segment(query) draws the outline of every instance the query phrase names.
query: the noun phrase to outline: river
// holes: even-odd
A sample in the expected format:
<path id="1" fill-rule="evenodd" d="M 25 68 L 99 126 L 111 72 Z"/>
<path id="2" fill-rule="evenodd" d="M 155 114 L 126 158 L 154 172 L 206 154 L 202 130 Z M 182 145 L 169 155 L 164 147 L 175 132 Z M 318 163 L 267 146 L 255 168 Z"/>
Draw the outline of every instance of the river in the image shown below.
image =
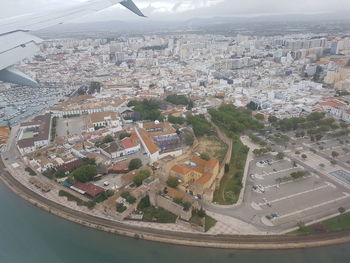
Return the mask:
<path id="1" fill-rule="evenodd" d="M 350 255 L 350 244 L 339 245 L 334 247 L 307 249 L 270 251 L 243 251 L 210 249 L 176 246 L 126 238 L 94 230 L 69 222 L 38 209 L 18 197 L 0 183 L 0 205 L 1 209 L 0 220 L 0 263 L 78 263 L 155 263 L 159 262 L 174 263 L 215 263 L 252 263 L 297 263 L 302 262 L 313 263 L 348 262 Z"/>

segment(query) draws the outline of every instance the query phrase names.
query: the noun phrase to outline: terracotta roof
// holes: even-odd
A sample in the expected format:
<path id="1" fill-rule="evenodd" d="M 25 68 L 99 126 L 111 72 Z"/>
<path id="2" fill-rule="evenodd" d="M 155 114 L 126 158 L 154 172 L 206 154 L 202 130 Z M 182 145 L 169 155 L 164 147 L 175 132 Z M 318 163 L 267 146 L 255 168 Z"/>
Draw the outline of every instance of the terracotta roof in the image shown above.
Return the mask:
<path id="1" fill-rule="evenodd" d="M 159 151 L 159 147 L 158 146 L 154 144 L 153 140 L 147 133 L 144 129 L 141 128 L 139 129 L 138 130 L 142 140 L 145 144 L 148 149 L 148 151 L 152 154 L 153 154 L 158 151 Z"/>
<path id="2" fill-rule="evenodd" d="M 215 167 L 219 162 L 217 159 L 211 158 L 213 159 L 211 159 L 207 162 L 206 167 L 211 168 L 209 169 L 214 169 Z"/>
<path id="3" fill-rule="evenodd" d="M 122 142 L 125 149 L 127 149 L 135 147 L 135 145 L 131 139 L 127 137 L 123 139 Z"/>
<path id="4" fill-rule="evenodd" d="M 186 175 L 191 172 L 191 169 L 186 166 L 182 165 L 179 165 L 178 164 L 174 165 L 171 169 L 171 171 L 175 171 L 174 172 L 182 175 Z"/>
<path id="5" fill-rule="evenodd" d="M 202 185 L 208 182 L 213 176 L 213 174 L 209 173 L 205 173 L 204 175 L 197 180 L 195 181 L 199 184 L 203 184 Z"/>
<path id="6" fill-rule="evenodd" d="M 78 183 L 80 182 L 76 183 L 72 186 L 83 191 L 88 195 L 92 197 L 95 197 L 100 194 L 104 192 L 105 190 L 103 188 L 93 184 L 89 183 Z"/>
<path id="7" fill-rule="evenodd" d="M 320 102 L 319 105 L 323 106 L 336 107 L 334 108 L 339 107 L 343 107 L 347 106 L 346 104 L 338 101 L 327 101 L 325 102 Z"/>

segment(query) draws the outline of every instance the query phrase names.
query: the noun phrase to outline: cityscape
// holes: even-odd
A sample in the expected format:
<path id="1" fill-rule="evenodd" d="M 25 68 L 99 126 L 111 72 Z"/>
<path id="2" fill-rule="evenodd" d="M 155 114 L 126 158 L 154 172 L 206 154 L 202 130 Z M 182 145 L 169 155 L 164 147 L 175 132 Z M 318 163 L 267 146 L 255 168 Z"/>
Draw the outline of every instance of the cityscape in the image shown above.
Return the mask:
<path id="1" fill-rule="evenodd" d="M 343 21 L 319 25 L 303 21 L 281 25 L 274 23 L 248 24 L 239 28 L 230 22 L 208 26 L 201 24 L 168 29 L 150 27 L 142 33 L 138 29 L 128 34 L 102 30 L 103 24 L 96 24 L 93 32 L 77 31 L 80 25 L 73 25 L 58 33 L 55 28 L 37 32 L 44 39 L 35 55 L 18 62 L 14 67 L 39 84 L 35 87 L 0 81 L 0 123 L 1 181 L 20 196 L 41 209 L 79 224 L 107 232 L 140 239 L 188 246 L 239 249 L 303 248 L 348 243 L 350 226 L 350 158 L 350 35 L 347 23 Z"/>

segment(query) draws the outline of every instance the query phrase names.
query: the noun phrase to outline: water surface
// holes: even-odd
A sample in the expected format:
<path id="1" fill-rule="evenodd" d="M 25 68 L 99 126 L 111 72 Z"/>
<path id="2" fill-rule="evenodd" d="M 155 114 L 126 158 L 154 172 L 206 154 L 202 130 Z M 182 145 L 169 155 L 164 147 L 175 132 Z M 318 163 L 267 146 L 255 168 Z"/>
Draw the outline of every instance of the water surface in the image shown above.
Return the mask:
<path id="1" fill-rule="evenodd" d="M 211 249 L 176 246 L 126 238 L 86 228 L 64 220 L 34 207 L 18 197 L 0 183 L 0 263 L 94 263 L 198 263 L 233 263 L 289 263 L 304 262 L 311 263 L 350 262 L 350 244 L 324 248 L 270 251 L 244 251 Z"/>

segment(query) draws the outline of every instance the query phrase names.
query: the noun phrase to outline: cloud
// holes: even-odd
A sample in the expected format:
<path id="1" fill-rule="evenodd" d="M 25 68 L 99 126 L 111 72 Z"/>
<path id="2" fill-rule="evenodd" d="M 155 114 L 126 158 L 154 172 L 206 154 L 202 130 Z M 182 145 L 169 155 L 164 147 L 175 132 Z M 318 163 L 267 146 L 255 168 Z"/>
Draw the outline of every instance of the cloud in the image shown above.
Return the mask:
<path id="1" fill-rule="evenodd" d="M 258 14 L 312 13 L 332 12 L 343 11 L 350 11 L 350 0 L 254 0 L 134 0 L 136 3 L 151 20 L 181 20 L 196 17 L 235 16 L 246 16 Z M 27 12 L 40 11 L 47 9 L 55 9 L 60 8 L 66 5 L 74 4 L 86 1 L 87 0 L 10 0 L 12 1 L 2 0 L 0 13 L 0 17 L 7 17 L 13 15 L 19 15 Z M 98 13 L 91 16 L 90 20 L 131 19 L 137 19 L 128 11 L 119 5 Z"/>

